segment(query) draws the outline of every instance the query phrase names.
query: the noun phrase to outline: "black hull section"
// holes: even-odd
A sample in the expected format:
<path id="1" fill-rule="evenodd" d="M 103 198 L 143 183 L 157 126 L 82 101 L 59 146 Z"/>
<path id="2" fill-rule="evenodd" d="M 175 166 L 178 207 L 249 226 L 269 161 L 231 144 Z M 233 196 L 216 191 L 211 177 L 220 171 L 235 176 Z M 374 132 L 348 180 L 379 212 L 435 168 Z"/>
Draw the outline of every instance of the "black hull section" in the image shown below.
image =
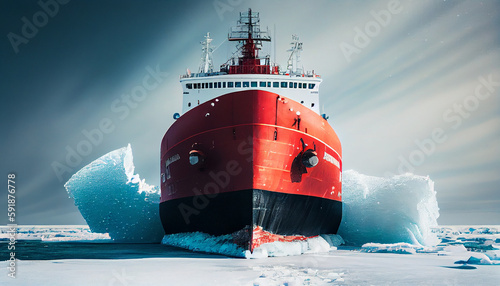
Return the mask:
<path id="1" fill-rule="evenodd" d="M 261 190 L 243 190 L 232 192 L 222 193 L 215 195 L 211 198 L 203 195 L 172 200 L 160 203 L 160 215 L 163 227 L 166 234 L 189 232 L 202 232 L 214 235 L 231 234 L 245 229 L 250 231 L 250 227 L 261 226 L 264 230 L 275 234 L 312 236 L 320 234 L 335 234 L 340 224 L 342 213 L 342 202 L 309 196 L 272 192 Z"/>
<path id="2" fill-rule="evenodd" d="M 202 232 L 214 235 L 230 234 L 240 230 L 252 224 L 252 190 L 244 190 L 235 192 L 221 193 L 215 195 L 211 198 L 204 195 L 176 199 L 160 203 L 160 216 L 163 227 L 166 234 L 193 232 Z"/>
<path id="3" fill-rule="evenodd" d="M 340 224 L 342 215 L 342 202 L 316 197 L 273 192 L 261 190 L 253 190 L 253 226 L 260 226 L 265 230 L 275 234 L 286 235 L 293 235 L 312 236 L 320 234 L 336 234 Z"/>

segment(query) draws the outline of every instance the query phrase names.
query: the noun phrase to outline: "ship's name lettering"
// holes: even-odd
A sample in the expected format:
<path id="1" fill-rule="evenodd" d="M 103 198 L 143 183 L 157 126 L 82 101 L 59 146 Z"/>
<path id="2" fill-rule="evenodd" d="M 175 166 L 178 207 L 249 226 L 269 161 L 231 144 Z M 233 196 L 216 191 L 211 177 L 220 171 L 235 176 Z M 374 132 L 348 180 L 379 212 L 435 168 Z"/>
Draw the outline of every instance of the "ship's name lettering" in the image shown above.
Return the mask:
<path id="1" fill-rule="evenodd" d="M 326 152 L 324 153 L 324 157 L 323 159 L 339 168 L 340 170 L 340 164 L 338 160 L 337 160 L 331 155 Z"/>
<path id="2" fill-rule="evenodd" d="M 180 158 L 179 154 L 176 154 L 167 159 L 165 165 L 166 163 L 166 167 L 168 167 L 168 166 L 176 161 L 178 161 Z"/>

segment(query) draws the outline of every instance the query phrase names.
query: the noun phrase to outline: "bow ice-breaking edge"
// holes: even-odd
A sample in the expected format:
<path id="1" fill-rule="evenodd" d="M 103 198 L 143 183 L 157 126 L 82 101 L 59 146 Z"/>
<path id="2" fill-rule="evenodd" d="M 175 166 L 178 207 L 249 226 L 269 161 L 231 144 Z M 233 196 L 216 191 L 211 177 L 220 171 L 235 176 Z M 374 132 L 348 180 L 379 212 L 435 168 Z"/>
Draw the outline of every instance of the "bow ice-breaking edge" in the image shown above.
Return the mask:
<path id="1" fill-rule="evenodd" d="M 167 131 L 161 143 L 161 192 L 160 215 L 165 234 L 200 232 L 212 235 L 230 235 L 236 244 L 250 251 L 266 242 L 302 240 L 321 234 L 336 234 L 340 223 L 342 214 L 341 170 L 342 166 L 341 144 L 333 129 L 319 112 L 319 86 L 322 79 L 313 72 L 304 72 L 299 65 L 299 56 L 302 46 L 297 37 L 293 37 L 291 52 L 286 71 L 281 72 L 277 65 L 271 63 L 269 56 L 259 57 L 258 53 L 263 43 L 272 41 L 267 32 L 260 28 L 259 14 L 250 10 L 241 14 L 237 26 L 230 30 L 227 40 L 239 42 L 237 55 L 222 65 L 219 71 L 213 71 L 211 40 L 208 33 L 203 44 L 202 62 L 198 73 L 188 72 L 179 79 L 183 89 L 183 113 Z"/>

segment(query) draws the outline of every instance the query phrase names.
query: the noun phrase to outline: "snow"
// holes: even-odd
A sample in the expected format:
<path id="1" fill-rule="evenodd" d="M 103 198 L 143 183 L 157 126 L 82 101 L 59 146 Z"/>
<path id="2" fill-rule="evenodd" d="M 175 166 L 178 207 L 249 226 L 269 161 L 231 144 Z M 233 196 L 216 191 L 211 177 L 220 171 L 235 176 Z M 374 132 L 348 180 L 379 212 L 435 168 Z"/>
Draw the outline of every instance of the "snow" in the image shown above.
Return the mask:
<path id="1" fill-rule="evenodd" d="M 280 242 L 278 241 L 264 244 L 255 249 L 252 253 L 247 250 L 244 254 L 244 258 L 264 258 L 268 257 L 291 256 L 309 253 L 318 253 L 327 252 L 332 250 L 336 250 L 339 245 L 343 244 L 343 241 L 341 237 L 337 235 L 323 235 L 321 236 L 313 237 L 306 240 L 290 242 Z"/>
<path id="2" fill-rule="evenodd" d="M 500 278 L 500 263 L 498 256 L 500 249 L 493 244 L 486 249 L 481 245 L 467 249 L 463 243 L 486 236 L 493 241 L 500 239 L 500 226 L 488 226 L 488 233 L 470 231 L 471 227 L 453 226 L 441 226 L 433 229 L 437 236 L 446 241 L 434 246 L 427 247 L 405 243 L 385 244 L 367 243 L 361 248 L 342 246 L 341 236 L 323 235 L 316 239 L 317 249 L 314 243 L 310 243 L 312 252 L 318 251 L 324 245 L 320 238 L 327 242 L 330 249 L 316 253 L 305 253 L 299 256 L 280 256 L 263 259 L 235 259 L 230 257 L 180 251 L 166 246 L 164 251 L 155 252 L 154 255 L 134 249 L 134 245 L 140 246 L 142 244 L 123 244 L 132 259 L 123 256 L 119 259 L 53 259 L 52 253 L 48 252 L 47 257 L 53 260 L 16 260 L 16 280 L 0 274 L 0 285 L 69 285 L 95 285 L 287 285 L 483 285 L 497 285 Z M 51 243 L 66 243 L 65 238 L 72 237 L 96 243 L 101 243 L 86 226 L 18 226 L 18 238 L 39 240 L 45 237 L 50 238 Z M 8 238 L 9 227 L 2 226 L 0 230 L 0 237 Z M 200 246 L 204 240 L 217 239 L 198 233 Z M 79 245 L 72 245 L 69 251 L 77 256 Z M 215 247 L 220 247 L 226 244 L 216 240 L 211 243 Z M 2 261 L 0 267 L 7 269 L 9 261 Z M 18 247 L 15 251 L 20 255 L 24 248 Z M 96 250 L 92 257 L 99 257 L 100 252 Z M 179 234 L 175 241 L 182 241 L 182 235 Z"/>
<path id="3" fill-rule="evenodd" d="M 160 193 L 158 188 L 147 184 L 139 176 L 134 174 L 133 156 L 131 146 L 128 146 L 111 152 L 97 159 L 74 174 L 65 185 L 67 192 L 74 200 L 76 205 L 92 231 L 98 233 L 107 233 L 114 241 L 123 242 L 160 242 L 163 235 L 159 214 L 159 207 Z"/>
<path id="4" fill-rule="evenodd" d="M 450 252 L 454 253 L 461 252 L 466 252 L 467 250 L 464 245 L 460 244 L 461 245 L 448 245 L 445 247 L 443 249 L 444 252 Z"/>
<path id="5" fill-rule="evenodd" d="M 488 256 L 486 254 L 482 253 L 476 253 L 471 256 L 470 256 L 468 260 L 464 261 L 465 260 L 456 261 L 455 264 L 469 264 L 484 265 L 488 265 L 499 264 L 500 266 L 500 262 L 492 262 Z"/>
<path id="6" fill-rule="evenodd" d="M 471 264 L 463 265 L 454 263 L 461 260 L 467 261 L 469 257 L 478 254 L 473 252 L 451 253 L 447 256 L 441 256 L 434 253 L 417 253 L 410 255 L 405 255 L 390 253 L 372 253 L 340 248 L 319 254 L 305 254 L 298 256 L 275 257 L 266 259 L 235 259 L 223 256 L 187 255 L 180 253 L 175 256 L 157 258 L 145 257 L 138 259 L 74 259 L 52 260 L 27 260 L 17 261 L 17 279 L 11 279 L 5 274 L 0 276 L 0 285 L 173 285 L 321 285 L 497 285 L 500 278 L 500 267 L 496 265 Z M 7 269 L 8 261 L 2 261 L 0 265 L 3 269 Z"/>
<path id="7" fill-rule="evenodd" d="M 89 227 L 85 225 L 66 225 L 62 226 L 58 225 L 49 226 L 31 225 L 16 226 L 16 237 L 17 241 L 27 240 L 48 241 L 83 241 L 87 242 L 91 241 L 98 242 L 108 242 L 112 240 L 107 233 L 97 233 L 91 232 Z M 11 238 L 9 232 L 11 227 L 2 226 L 0 229 L 0 241 L 7 241 Z"/>
<path id="8" fill-rule="evenodd" d="M 367 243 L 362 246 L 362 251 L 367 252 L 389 253 L 410 254 L 414 254 L 418 251 L 414 245 L 407 243 L 384 244 L 374 243 Z"/>

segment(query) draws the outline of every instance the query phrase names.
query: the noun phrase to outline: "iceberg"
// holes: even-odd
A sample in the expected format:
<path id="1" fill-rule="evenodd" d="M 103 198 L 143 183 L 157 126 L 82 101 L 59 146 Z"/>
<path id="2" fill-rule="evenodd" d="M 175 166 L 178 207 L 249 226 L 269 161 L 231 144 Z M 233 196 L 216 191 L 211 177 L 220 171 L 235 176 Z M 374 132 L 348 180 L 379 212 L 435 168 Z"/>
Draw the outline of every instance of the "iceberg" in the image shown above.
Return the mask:
<path id="1" fill-rule="evenodd" d="M 470 256 L 468 260 L 460 260 L 455 262 L 455 264 L 466 264 L 485 265 L 500 265 L 500 262 L 492 261 L 491 260 L 486 254 L 482 253 L 475 253 L 471 256 Z"/>
<path id="2" fill-rule="evenodd" d="M 403 242 L 418 245 L 434 245 L 440 242 L 432 229 L 438 226 L 437 221 L 439 211 L 433 182 L 429 177 L 413 175 L 409 173 L 386 178 L 363 175 L 353 170 L 343 171 L 343 218 L 338 232 L 349 245 L 359 246 L 369 242 L 389 244 Z"/>
<path id="3" fill-rule="evenodd" d="M 368 243 L 363 245 L 361 251 L 365 252 L 376 253 L 388 253 L 409 254 L 413 254 L 417 253 L 417 250 L 414 245 L 407 243 L 384 244 L 374 243 Z"/>
<path id="4" fill-rule="evenodd" d="M 94 242 L 103 243 L 112 241 L 107 233 L 92 233 L 87 225 L 15 225 L 16 239 L 18 241 L 32 241 L 55 242 L 59 242 L 63 241 L 68 242 Z M 13 230 L 11 226 L 0 226 L 0 242 L 5 241 L 9 241 Z"/>
<path id="5" fill-rule="evenodd" d="M 149 185 L 140 179 L 139 175 L 134 174 L 134 168 L 132 150 L 130 144 L 128 146 L 111 152 L 101 157 L 84 167 L 71 177 L 64 185 L 70 197 L 74 199 L 76 205 L 89 226 L 91 231 L 97 233 L 107 233 L 116 242 L 138 242 L 145 243 L 160 242 L 164 235 L 159 216 L 160 191 L 157 187 Z"/>

